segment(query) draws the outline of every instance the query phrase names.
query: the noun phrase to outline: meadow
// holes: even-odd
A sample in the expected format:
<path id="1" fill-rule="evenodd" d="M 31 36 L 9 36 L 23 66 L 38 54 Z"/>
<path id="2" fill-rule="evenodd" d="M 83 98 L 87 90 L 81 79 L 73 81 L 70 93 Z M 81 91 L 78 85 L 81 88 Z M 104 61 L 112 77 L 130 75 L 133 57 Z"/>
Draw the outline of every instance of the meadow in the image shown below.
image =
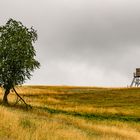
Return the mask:
<path id="1" fill-rule="evenodd" d="M 11 91 L 9 98 L 10 105 L 6 106 L 0 105 L 0 140 L 140 140 L 140 88 L 109 88 L 87 87 L 58 86 L 19 86 L 15 88 L 17 91 L 26 102 L 32 106 L 32 110 L 31 108 L 26 109 L 25 105 L 21 102 L 15 105 L 16 99 L 15 93 Z M 1 88 L 0 93 L 0 99 L 2 101 L 3 91 Z"/>

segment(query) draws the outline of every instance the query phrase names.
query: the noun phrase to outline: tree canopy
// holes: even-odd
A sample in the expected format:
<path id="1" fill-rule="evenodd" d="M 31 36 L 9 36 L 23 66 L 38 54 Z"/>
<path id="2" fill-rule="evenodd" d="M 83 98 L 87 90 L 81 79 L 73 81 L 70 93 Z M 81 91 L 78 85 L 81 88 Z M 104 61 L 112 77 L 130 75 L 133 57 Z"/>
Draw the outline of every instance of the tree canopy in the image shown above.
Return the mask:
<path id="1" fill-rule="evenodd" d="M 33 44 L 37 39 L 37 32 L 32 27 L 30 28 L 25 27 L 21 22 L 11 19 L 9 19 L 7 23 L 3 26 L 0 27 L 0 82 L 3 86 L 5 90 L 4 99 L 3 97 L 3 102 L 8 103 L 7 96 L 12 88 L 17 85 L 19 85 L 23 84 L 26 80 L 31 78 L 32 74 L 32 73 L 35 69 L 40 67 L 40 63 L 36 60 L 35 59 L 36 54 Z"/>

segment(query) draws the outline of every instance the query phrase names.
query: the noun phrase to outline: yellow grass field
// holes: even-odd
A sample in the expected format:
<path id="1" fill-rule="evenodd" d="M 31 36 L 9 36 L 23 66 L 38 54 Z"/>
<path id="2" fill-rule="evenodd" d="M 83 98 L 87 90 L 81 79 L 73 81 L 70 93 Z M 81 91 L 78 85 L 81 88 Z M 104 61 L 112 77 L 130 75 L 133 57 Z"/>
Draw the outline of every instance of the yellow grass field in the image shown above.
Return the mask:
<path id="1" fill-rule="evenodd" d="M 86 87 L 55 86 L 24 86 L 20 87 L 16 87 L 17 92 L 24 98 L 26 102 L 32 106 L 32 109 L 26 109 L 24 104 L 20 102 L 18 104 L 14 105 L 16 98 L 15 94 L 11 91 L 9 97 L 10 106 L 5 107 L 5 106 L 0 105 L 0 140 L 140 140 L 140 88 L 108 88 Z M 4 91 L 0 90 L 0 100 L 2 100 L 3 92 Z"/>

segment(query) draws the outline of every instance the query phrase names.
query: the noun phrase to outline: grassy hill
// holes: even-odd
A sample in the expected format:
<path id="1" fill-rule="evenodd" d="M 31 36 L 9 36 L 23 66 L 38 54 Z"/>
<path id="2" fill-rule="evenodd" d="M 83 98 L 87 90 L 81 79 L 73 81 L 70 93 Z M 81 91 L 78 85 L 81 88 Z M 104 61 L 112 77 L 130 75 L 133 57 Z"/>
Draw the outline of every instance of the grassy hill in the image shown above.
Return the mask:
<path id="1" fill-rule="evenodd" d="M 24 86 L 22 87 L 16 87 L 17 92 L 25 99 L 28 104 L 29 104 L 34 108 L 26 110 L 23 104 L 20 101 L 17 105 L 13 105 L 17 99 L 15 95 L 12 91 L 8 99 L 12 105 L 8 107 L 0 106 L 0 140 L 139 140 L 140 138 L 140 88 L 107 88 L 85 87 L 54 86 Z M 2 99 L 2 91 L 0 91 L 0 99 Z"/>

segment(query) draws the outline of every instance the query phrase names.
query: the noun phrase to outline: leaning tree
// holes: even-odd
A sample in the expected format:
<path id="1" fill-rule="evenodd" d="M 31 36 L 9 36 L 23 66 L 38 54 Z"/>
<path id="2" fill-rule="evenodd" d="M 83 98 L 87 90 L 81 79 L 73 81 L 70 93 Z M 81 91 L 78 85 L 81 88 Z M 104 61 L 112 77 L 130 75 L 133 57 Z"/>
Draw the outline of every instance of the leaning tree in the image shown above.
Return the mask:
<path id="1" fill-rule="evenodd" d="M 39 68 L 40 64 L 37 60 L 35 60 L 36 53 L 34 47 L 33 48 L 33 43 L 37 40 L 37 36 L 36 29 L 35 31 L 32 27 L 30 28 L 25 27 L 22 23 L 12 19 L 9 19 L 7 23 L 3 26 L 0 27 L 0 84 L 3 85 L 4 90 L 3 103 L 4 104 L 8 104 L 8 98 L 7 98 L 10 91 L 12 88 L 15 92 L 15 90 L 14 86 L 23 84 L 26 80 L 31 78 L 32 74 L 33 71 L 37 68 Z"/>

